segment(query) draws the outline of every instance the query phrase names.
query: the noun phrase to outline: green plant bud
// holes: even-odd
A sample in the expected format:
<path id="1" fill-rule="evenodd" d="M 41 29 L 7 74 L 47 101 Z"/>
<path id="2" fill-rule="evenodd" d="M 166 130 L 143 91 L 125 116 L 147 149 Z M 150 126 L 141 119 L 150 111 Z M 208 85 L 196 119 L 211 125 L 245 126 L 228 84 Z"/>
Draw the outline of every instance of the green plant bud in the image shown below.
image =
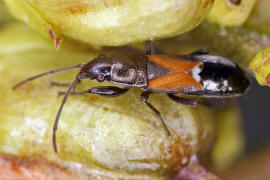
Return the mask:
<path id="1" fill-rule="evenodd" d="M 79 71 L 74 70 L 45 77 L 26 84 L 13 92 L 11 86 L 32 75 L 54 69 L 89 61 L 101 53 L 105 54 L 118 53 L 117 49 L 104 50 L 100 52 L 94 51 L 86 47 L 78 48 L 63 47 L 61 51 L 57 51 L 47 46 L 43 39 L 38 43 L 39 37 L 29 36 L 22 41 L 18 37 L 12 42 L 16 45 L 13 50 L 7 36 L 13 36 L 17 33 L 23 37 L 35 32 L 25 30 L 21 31 L 22 27 L 8 26 L 10 34 L 3 29 L 0 35 L 1 50 L 5 42 L 10 47 L 7 52 L 1 51 L 0 56 L 0 76 L 5 78 L 0 78 L 0 154 L 7 154 L 19 157 L 40 157 L 63 166 L 67 163 L 73 164 L 78 163 L 87 169 L 90 174 L 108 178 L 137 179 L 162 179 L 175 170 L 179 170 L 187 165 L 191 156 L 197 155 L 201 157 L 209 152 L 214 143 L 215 137 L 215 127 L 213 114 L 211 110 L 201 105 L 197 108 L 185 106 L 170 101 L 165 94 L 153 94 L 149 100 L 160 112 L 173 136 L 168 137 L 157 117 L 139 98 L 142 91 L 135 87 L 122 96 L 111 98 L 106 98 L 95 95 L 75 96 L 70 96 L 61 116 L 57 134 L 58 154 L 54 153 L 52 146 L 52 129 L 55 117 L 60 104 L 62 97 L 57 97 L 58 91 L 66 91 L 66 88 L 50 86 L 50 81 L 55 81 L 65 83 L 71 82 Z M 92 87 L 111 84 L 109 83 L 99 83 L 95 81 L 84 80 L 77 86 L 76 90 L 81 91 Z M 38 47 L 25 48 L 30 42 Z M 4 31 L 5 37 L 1 36 Z"/>
<path id="2" fill-rule="evenodd" d="M 58 48 L 63 35 L 89 43 L 97 45 L 115 46 L 122 45 L 134 42 L 144 41 L 150 39 L 155 39 L 169 37 L 189 31 L 201 23 L 210 10 L 214 1 L 212 0 L 169 0 L 137 0 L 121 1 L 117 0 L 73 1 L 51 0 L 4 0 L 11 13 L 18 19 L 25 22 L 31 27 L 45 36 L 53 40 L 56 47 Z"/>
<path id="3" fill-rule="evenodd" d="M 263 34 L 270 35 L 270 23 L 269 21 L 270 17 L 270 13 L 269 8 L 270 10 L 270 5 L 269 0 L 259 0 L 255 5 L 254 9 L 252 12 L 251 17 L 250 17 L 245 25 L 245 26 Z"/>
<path id="4" fill-rule="evenodd" d="M 217 23 L 221 25 L 230 26 L 239 26 L 241 25 L 247 20 L 256 1 L 257 0 L 215 0 L 214 5 L 207 18 L 208 21 Z"/>
<path id="5" fill-rule="evenodd" d="M 242 154 L 244 147 L 244 143 L 245 141 L 243 132 L 242 127 L 241 119 L 242 119 L 240 114 L 239 107 L 234 104 L 230 103 L 224 107 L 217 110 L 217 141 L 213 150 L 211 154 L 213 166 L 216 170 L 221 171 L 231 166 L 235 161 Z"/>
<path id="6" fill-rule="evenodd" d="M 261 51 L 254 57 L 250 63 L 249 67 L 255 74 L 257 80 L 260 85 L 266 86 L 270 86 L 270 47 L 268 47 Z"/>
<path id="7" fill-rule="evenodd" d="M 257 2 L 251 17 L 247 22 L 246 27 L 257 33 L 258 32 L 263 35 L 264 39 L 265 40 L 260 43 L 262 44 L 266 42 L 270 35 L 270 22 L 269 24 L 270 13 L 269 11 L 270 5 L 268 0 L 261 0 Z M 253 58 L 249 65 L 250 69 L 255 73 L 256 78 L 260 85 L 269 86 L 270 86 L 270 65 L 269 61 L 270 57 L 270 44 L 268 44 L 266 48 L 261 48 L 261 51 Z"/>
<path id="8" fill-rule="evenodd" d="M 59 49 L 62 40 L 61 40 L 60 36 L 55 30 L 50 23 L 45 20 L 40 13 L 37 12 L 30 4 L 25 1 L 21 0 L 3 0 L 8 8 L 10 12 L 15 18 L 24 22 L 30 26 L 33 29 L 40 33 L 45 37 L 52 40 L 53 43 L 55 48 Z"/>

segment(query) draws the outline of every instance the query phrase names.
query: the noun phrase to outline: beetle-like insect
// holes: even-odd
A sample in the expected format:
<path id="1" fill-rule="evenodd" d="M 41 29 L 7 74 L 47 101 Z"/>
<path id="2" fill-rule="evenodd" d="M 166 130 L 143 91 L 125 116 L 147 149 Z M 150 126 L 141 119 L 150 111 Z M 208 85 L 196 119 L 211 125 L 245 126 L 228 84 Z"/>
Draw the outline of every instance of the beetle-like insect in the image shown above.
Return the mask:
<path id="1" fill-rule="evenodd" d="M 198 101 L 174 95 L 181 95 L 198 96 L 206 98 L 210 98 L 214 97 L 219 98 L 240 96 L 248 89 L 250 82 L 244 71 L 237 65 L 224 57 L 211 55 L 205 49 L 199 50 L 187 55 L 151 55 L 151 43 L 149 40 L 145 46 L 145 54 L 121 55 L 116 55 L 108 57 L 104 55 L 99 55 L 98 57 L 87 63 L 49 71 L 29 78 L 19 83 L 12 88 L 15 89 L 29 81 L 39 78 L 46 75 L 76 68 L 82 68 L 65 93 L 55 119 L 53 130 L 53 144 L 54 150 L 57 154 L 56 133 L 59 119 L 64 105 L 67 99 L 70 94 L 81 94 L 90 93 L 108 97 L 113 97 L 121 95 L 127 92 L 130 87 L 138 87 L 142 89 L 141 97 L 141 101 L 145 103 L 159 118 L 168 136 L 172 135 L 171 134 L 157 109 L 152 105 L 148 101 L 149 96 L 152 92 L 163 93 L 167 94 L 170 99 L 174 101 L 185 105 L 198 106 Z M 96 80 L 100 82 L 107 81 L 124 87 L 122 88 L 111 86 L 104 86 L 96 87 L 80 92 L 71 91 L 81 79 Z"/>

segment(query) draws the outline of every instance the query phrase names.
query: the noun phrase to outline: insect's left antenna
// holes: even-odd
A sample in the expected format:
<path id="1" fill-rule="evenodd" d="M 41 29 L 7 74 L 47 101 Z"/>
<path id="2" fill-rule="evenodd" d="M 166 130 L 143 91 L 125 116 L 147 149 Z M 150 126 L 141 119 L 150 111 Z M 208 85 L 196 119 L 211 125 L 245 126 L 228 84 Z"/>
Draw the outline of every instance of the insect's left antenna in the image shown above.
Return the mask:
<path id="1" fill-rule="evenodd" d="M 72 69 L 79 68 L 83 67 L 85 64 L 78 64 L 76 65 L 67 67 L 59 69 L 57 69 L 46 72 L 33 76 L 22 81 L 17 84 L 13 87 L 13 91 L 14 90 L 26 83 L 33 80 L 47 75 L 50 74 L 56 73 Z"/>
<path id="2" fill-rule="evenodd" d="M 76 78 L 69 87 L 69 88 L 65 94 L 62 100 L 61 106 L 59 108 L 54 122 L 53 131 L 53 136 L 52 138 L 54 150 L 57 154 L 58 151 L 57 149 L 56 138 L 56 132 L 58 125 L 59 120 L 63 107 L 66 102 L 68 97 L 72 90 L 78 82 L 79 80 L 78 76 L 76 76 Z"/>

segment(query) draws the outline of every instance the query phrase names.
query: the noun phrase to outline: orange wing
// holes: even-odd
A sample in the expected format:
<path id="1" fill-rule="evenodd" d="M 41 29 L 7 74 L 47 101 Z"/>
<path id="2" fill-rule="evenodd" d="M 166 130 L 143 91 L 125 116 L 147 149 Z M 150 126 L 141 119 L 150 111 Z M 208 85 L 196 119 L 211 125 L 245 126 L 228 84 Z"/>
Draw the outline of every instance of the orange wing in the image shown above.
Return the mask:
<path id="1" fill-rule="evenodd" d="M 162 76 L 158 78 L 152 80 L 148 82 L 148 88 L 154 90 L 158 91 L 162 91 L 178 93 L 183 93 L 185 89 L 203 90 L 201 89 L 203 89 L 202 85 L 198 82 L 190 75 L 186 73 L 182 73 L 176 72 L 178 73 L 170 73 Z"/>
<path id="2" fill-rule="evenodd" d="M 152 55 L 148 56 L 148 59 L 156 64 L 169 70 L 170 71 L 175 72 L 173 71 L 182 72 L 187 72 L 191 71 L 194 67 L 199 67 L 197 66 L 203 65 L 203 62 L 199 60 L 198 61 L 194 60 L 183 59 L 182 57 L 174 55 L 165 56 L 161 55 Z"/>

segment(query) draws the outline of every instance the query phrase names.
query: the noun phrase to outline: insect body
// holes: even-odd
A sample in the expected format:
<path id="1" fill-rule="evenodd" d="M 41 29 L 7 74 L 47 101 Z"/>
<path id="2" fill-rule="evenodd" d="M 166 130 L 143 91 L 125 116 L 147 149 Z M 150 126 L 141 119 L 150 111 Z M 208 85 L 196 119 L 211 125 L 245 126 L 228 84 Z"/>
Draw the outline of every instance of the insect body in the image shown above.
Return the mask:
<path id="1" fill-rule="evenodd" d="M 142 89 L 141 97 L 141 101 L 145 103 L 151 110 L 157 114 L 168 136 L 171 136 L 170 132 L 157 109 L 148 102 L 149 95 L 153 92 L 162 93 L 166 93 L 170 99 L 176 102 L 187 105 L 195 106 L 199 105 L 198 101 L 176 96 L 178 94 L 182 95 L 199 96 L 207 98 L 212 97 L 220 98 L 238 96 L 246 92 L 249 86 L 249 80 L 244 72 L 238 65 L 223 57 L 208 54 L 204 49 L 194 52 L 188 55 L 151 55 L 151 43 L 147 41 L 144 54 L 124 55 L 116 55 L 109 57 L 102 55 L 87 63 L 50 71 L 29 78 L 15 85 L 13 89 L 15 89 L 27 82 L 46 75 L 71 69 L 78 68 L 82 68 L 65 93 L 61 104 L 57 113 L 53 129 L 53 143 L 55 152 L 57 152 L 56 137 L 56 132 L 59 119 L 64 105 L 67 99 L 70 94 L 81 94 L 90 93 L 108 97 L 113 97 L 121 95 L 126 92 L 132 87 L 137 87 Z M 122 86 L 123 88 L 112 86 L 104 86 L 96 87 L 80 92 L 76 92 L 72 91 L 78 82 L 84 79 L 95 79 L 100 82 L 107 81 Z"/>

